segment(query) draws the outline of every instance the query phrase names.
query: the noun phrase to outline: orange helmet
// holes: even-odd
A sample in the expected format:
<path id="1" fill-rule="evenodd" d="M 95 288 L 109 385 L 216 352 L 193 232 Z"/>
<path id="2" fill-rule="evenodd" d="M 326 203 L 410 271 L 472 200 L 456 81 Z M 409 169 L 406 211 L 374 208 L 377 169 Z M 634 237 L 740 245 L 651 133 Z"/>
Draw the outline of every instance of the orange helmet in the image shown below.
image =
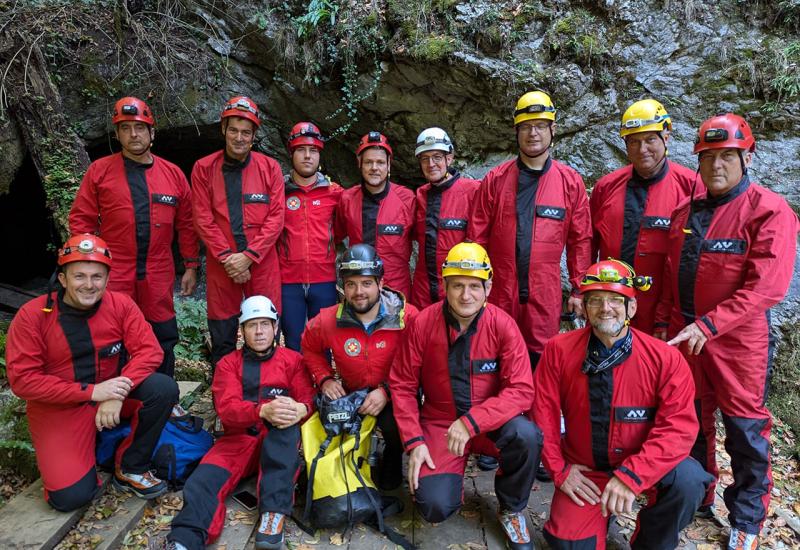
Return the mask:
<path id="1" fill-rule="evenodd" d="M 125 97 L 118 100 L 115 104 L 111 123 L 115 125 L 125 121 L 139 121 L 151 126 L 155 126 L 155 121 L 151 110 L 144 101 L 135 97 Z"/>
<path id="2" fill-rule="evenodd" d="M 101 238 L 93 234 L 85 233 L 70 237 L 58 252 L 58 258 L 57 263 L 60 267 L 72 262 L 83 261 L 90 261 L 102 263 L 110 268 L 112 261 L 111 254 L 105 241 Z"/>
<path id="3" fill-rule="evenodd" d="M 303 145 L 309 145 L 314 146 L 321 150 L 324 148 L 324 139 L 318 127 L 312 123 L 308 122 L 299 122 L 292 127 L 288 141 L 288 147 L 290 154 L 297 148 Z"/>
<path id="4" fill-rule="evenodd" d="M 589 267 L 580 285 L 580 292 L 584 293 L 594 290 L 600 290 L 614 292 L 630 298 L 635 298 L 636 290 L 647 291 L 652 284 L 652 276 L 637 276 L 631 266 L 621 260 L 610 259 L 598 262 Z"/>
<path id="5" fill-rule="evenodd" d="M 377 147 L 385 150 L 390 158 L 393 156 L 393 152 L 387 138 L 379 132 L 375 131 L 372 131 L 362 137 L 356 150 L 356 156 L 360 156 L 363 151 L 371 147 Z"/>
<path id="6" fill-rule="evenodd" d="M 256 127 L 260 127 L 259 112 L 257 104 L 251 99 L 245 96 L 235 96 L 226 102 L 221 113 L 221 119 L 232 117 L 236 117 L 243 118 L 252 122 Z"/>
<path id="7" fill-rule="evenodd" d="M 712 117 L 703 122 L 699 128 L 694 147 L 694 154 L 698 154 L 706 150 L 732 148 L 755 152 L 755 139 L 747 122 L 741 116 L 731 113 L 724 113 Z"/>

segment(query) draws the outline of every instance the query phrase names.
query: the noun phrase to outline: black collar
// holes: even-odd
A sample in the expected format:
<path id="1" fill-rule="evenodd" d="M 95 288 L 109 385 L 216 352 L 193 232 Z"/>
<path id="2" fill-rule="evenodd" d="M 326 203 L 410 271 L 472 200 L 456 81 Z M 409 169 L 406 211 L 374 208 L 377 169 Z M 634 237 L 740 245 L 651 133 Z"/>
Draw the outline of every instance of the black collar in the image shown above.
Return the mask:
<path id="1" fill-rule="evenodd" d="M 524 164 L 524 163 L 519 156 L 516 163 L 518 168 L 521 173 L 525 173 L 535 177 L 540 177 L 546 173 L 550 168 L 552 164 L 552 159 L 549 155 L 544 165 L 541 169 L 533 169 Z"/>
<path id="2" fill-rule="evenodd" d="M 744 175 L 738 184 L 723 195 L 715 197 L 707 194 L 705 198 L 694 201 L 693 205 L 695 210 L 710 209 L 714 209 L 733 200 L 745 192 L 746 192 L 750 185 L 749 175 Z"/>
<path id="3" fill-rule="evenodd" d="M 226 150 L 223 151 L 224 158 L 223 167 L 222 167 L 224 171 L 240 171 L 244 169 L 249 163 L 251 158 L 251 153 L 248 153 L 246 157 L 242 162 L 229 156 Z"/>
<path id="4" fill-rule="evenodd" d="M 362 181 L 361 185 L 362 189 L 362 193 L 366 199 L 367 197 L 374 202 L 377 203 L 381 202 L 389 194 L 391 183 L 388 179 L 384 188 L 381 192 L 373 194 L 373 193 L 369 191 L 369 186 Z"/>
<path id="5" fill-rule="evenodd" d="M 442 182 L 437 184 L 431 183 L 430 190 L 429 192 L 434 193 L 442 193 L 448 189 L 460 178 L 460 174 L 452 168 L 449 168 L 448 171 L 451 177 L 446 179 Z"/>
<path id="6" fill-rule="evenodd" d="M 634 185 L 642 187 L 648 187 L 663 180 L 669 172 L 669 163 L 665 156 L 665 158 L 662 167 L 654 176 L 647 178 L 641 177 L 633 167 L 631 179 L 629 181 L 629 185 Z"/>
<path id="7" fill-rule="evenodd" d="M 85 318 L 87 319 L 93 316 L 97 311 L 101 305 L 102 299 L 97 301 L 90 309 L 78 309 L 65 303 L 63 299 L 65 290 L 64 292 L 63 286 L 57 293 L 58 305 L 60 313 L 69 316 L 79 318 Z"/>
<path id="8" fill-rule="evenodd" d="M 242 349 L 243 355 L 243 359 L 256 362 L 263 362 L 271 359 L 275 352 L 277 346 L 273 341 L 273 345 L 265 352 L 261 353 L 256 352 L 250 348 L 245 344 Z"/>

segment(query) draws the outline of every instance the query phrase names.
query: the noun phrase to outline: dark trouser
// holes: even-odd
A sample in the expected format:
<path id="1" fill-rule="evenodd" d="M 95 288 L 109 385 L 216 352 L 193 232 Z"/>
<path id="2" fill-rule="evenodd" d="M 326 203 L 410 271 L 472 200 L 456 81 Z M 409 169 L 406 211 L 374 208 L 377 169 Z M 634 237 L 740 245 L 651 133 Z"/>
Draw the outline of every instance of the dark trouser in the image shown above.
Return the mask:
<path id="1" fill-rule="evenodd" d="M 495 476 L 495 491 L 502 511 L 516 512 L 526 509 L 542 444 L 542 433 L 534 423 L 522 416 L 517 416 L 507 422 L 497 430 L 473 437 L 468 443 L 463 456 L 459 457 L 448 452 L 446 432 L 452 421 L 440 421 L 423 424 L 424 437 L 436 469 L 431 471 L 424 463 L 420 469 L 419 486 L 414 496 L 419 511 L 427 521 L 437 523 L 446 519 L 460 508 L 463 498 L 463 477 L 469 453 L 479 453 L 499 458 L 500 468 Z"/>
<path id="2" fill-rule="evenodd" d="M 314 318 L 322 308 L 335 304 L 338 299 L 335 281 L 319 283 L 307 284 L 298 283 L 282 284 L 281 293 L 283 308 L 283 314 L 281 320 L 286 347 L 299 352 L 301 337 L 307 320 Z"/>
<path id="3" fill-rule="evenodd" d="M 639 512 L 636 529 L 632 537 L 631 550 L 672 550 L 678 545 L 680 531 L 692 521 L 695 511 L 701 502 L 704 494 L 712 479 L 694 459 L 686 458 L 662 478 L 656 485 L 647 491 L 648 505 Z M 603 550 L 606 546 L 608 519 L 601 516 L 601 504 L 578 506 L 561 490 L 555 490 L 549 518 L 544 527 L 544 536 L 553 550 Z M 606 472 L 582 472 L 599 486 L 601 492 L 610 479 Z"/>
<path id="4" fill-rule="evenodd" d="M 164 353 L 164 357 L 160 366 L 157 372 L 164 374 L 172 378 L 174 377 L 175 360 L 174 349 L 179 340 L 177 320 L 174 317 L 166 321 L 158 322 L 148 321 L 152 327 L 155 335 Z"/>
<path id="5" fill-rule="evenodd" d="M 88 403 L 70 407 L 44 407 L 36 403 L 28 403 L 28 415 L 37 461 L 45 489 L 45 498 L 52 507 L 61 511 L 71 511 L 83 506 L 91 501 L 99 487 L 95 466 L 95 439 L 97 432 L 95 425 L 97 406 Z M 124 401 L 120 416 L 131 419 L 131 433 L 122 441 L 115 455 L 115 465 L 128 473 L 143 473 L 149 469 L 152 454 L 165 424 L 178 397 L 178 389 L 175 380 L 155 372 L 149 376 L 134 389 Z"/>
<path id="6" fill-rule="evenodd" d="M 400 440 L 400 436 L 393 413 L 392 403 L 390 401 L 377 417 L 376 422 L 382 433 L 385 445 L 383 456 L 383 467 L 389 469 L 393 468 L 402 469 L 402 458 L 404 450 Z"/>
<path id="7" fill-rule="evenodd" d="M 211 356 L 212 364 L 212 368 L 216 366 L 217 362 L 226 355 L 236 350 L 237 335 L 239 326 L 238 321 L 239 315 L 237 314 L 227 319 L 221 320 L 216 320 L 208 319 L 208 324 L 212 346 Z"/>
<path id="8" fill-rule="evenodd" d="M 532 372 L 535 372 L 541 357 L 541 353 L 534 352 L 529 350 L 528 352 L 531 365 Z"/>
<path id="9" fill-rule="evenodd" d="M 169 540 L 179 542 L 191 550 L 201 550 L 218 538 L 224 527 L 226 511 L 225 500 L 235 489 L 241 480 L 257 471 L 259 475 L 258 484 L 259 512 L 277 512 L 290 515 L 293 503 L 293 491 L 300 464 L 298 452 L 300 441 L 300 430 L 298 424 L 285 429 L 272 428 L 267 433 L 256 436 L 248 434 L 237 434 L 225 435 L 218 439 L 184 486 L 184 507 L 173 520 Z"/>

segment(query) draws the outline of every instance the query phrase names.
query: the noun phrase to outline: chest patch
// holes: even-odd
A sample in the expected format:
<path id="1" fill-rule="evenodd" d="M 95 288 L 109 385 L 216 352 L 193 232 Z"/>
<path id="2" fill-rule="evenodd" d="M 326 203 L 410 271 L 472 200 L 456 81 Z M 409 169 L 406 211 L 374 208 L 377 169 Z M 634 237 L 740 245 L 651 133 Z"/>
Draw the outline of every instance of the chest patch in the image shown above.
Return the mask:
<path id="1" fill-rule="evenodd" d="M 655 421 L 654 420 L 657 408 L 653 407 L 615 407 L 614 412 L 616 421 L 626 423 L 642 423 Z"/>
<path id="2" fill-rule="evenodd" d="M 119 355 L 124 348 L 122 340 L 110 345 L 99 350 L 98 357 L 102 359 L 105 358 L 109 358 L 114 356 Z"/>
<path id="3" fill-rule="evenodd" d="M 385 235 L 394 235 L 399 236 L 403 234 L 404 226 L 401 224 L 378 224 L 377 228 L 378 234 Z"/>
<path id="4" fill-rule="evenodd" d="M 666 231 L 670 229 L 671 222 L 670 218 L 661 217 L 655 216 L 643 216 L 643 227 L 650 229 L 658 229 Z"/>
<path id="5" fill-rule="evenodd" d="M 176 207 L 178 204 L 178 197 L 172 195 L 152 193 L 151 198 L 152 203 L 157 204 L 161 204 Z"/>
<path id="6" fill-rule="evenodd" d="M 287 198 L 286 203 L 287 209 L 291 211 L 295 211 L 299 209 L 301 205 L 301 200 L 295 196 L 291 196 Z"/>
<path id="7" fill-rule="evenodd" d="M 270 386 L 266 386 L 261 389 L 261 399 L 266 400 L 273 399 L 279 396 L 289 396 L 289 392 L 287 388 Z"/>
<path id="8" fill-rule="evenodd" d="M 542 205 L 536 205 L 536 216 L 538 217 L 551 219 L 558 220 L 564 220 L 567 209 L 559 207 Z"/>
<path id="9" fill-rule="evenodd" d="M 467 229 L 467 219 L 448 218 L 444 218 L 439 220 L 439 229 L 457 230 L 464 231 Z"/>
<path id="10" fill-rule="evenodd" d="M 745 254 L 747 246 L 745 240 L 737 239 L 711 239 L 703 241 L 702 248 L 702 252 L 721 253 L 741 255 Z"/>
<path id="11" fill-rule="evenodd" d="M 250 203 L 259 203 L 268 204 L 270 201 L 269 195 L 262 193 L 253 193 L 249 194 L 243 194 L 243 201 L 245 204 Z"/>
<path id="12" fill-rule="evenodd" d="M 495 358 L 490 359 L 477 359 L 471 361 L 472 365 L 472 370 L 473 374 L 493 374 L 499 372 L 499 361 Z"/>
<path id="13" fill-rule="evenodd" d="M 353 357 L 358 356 L 360 353 L 362 348 L 361 344 L 358 339 L 354 338 L 350 338 L 345 341 L 344 346 L 344 350 L 347 355 Z"/>

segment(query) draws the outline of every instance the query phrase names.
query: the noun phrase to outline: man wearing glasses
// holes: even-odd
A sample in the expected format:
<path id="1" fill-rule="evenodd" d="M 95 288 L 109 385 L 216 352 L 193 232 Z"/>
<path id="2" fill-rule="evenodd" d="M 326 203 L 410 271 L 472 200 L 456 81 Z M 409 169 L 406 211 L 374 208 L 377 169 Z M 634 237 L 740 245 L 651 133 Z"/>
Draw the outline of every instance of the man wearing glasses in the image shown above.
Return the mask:
<path id="1" fill-rule="evenodd" d="M 694 387 L 691 371 L 679 351 L 628 325 L 637 310 L 636 290 L 648 290 L 653 279 L 639 276 L 623 261 L 605 260 L 590 266 L 580 286 L 588 327 L 554 336 L 546 345 L 534 379 L 535 395 L 532 415 L 545 436 L 542 458 L 557 487 L 543 534 L 552 549 L 605 548 L 609 516 L 630 513 L 636 496 L 645 494 L 649 502 L 639 513 L 631 543 L 632 549 L 665 550 L 677 547 L 681 530 L 692 521 L 694 513 L 712 479 L 695 460 L 689 457 L 698 425 L 693 405 Z M 567 429 L 561 437 L 561 413 Z"/>
<path id="2" fill-rule="evenodd" d="M 434 127 L 423 130 L 417 138 L 415 154 L 427 183 L 417 189 L 414 229 L 414 237 L 418 244 L 419 255 L 414 276 L 410 301 L 419 308 L 423 308 L 444 298 L 444 290 L 440 267 L 450 249 L 465 239 L 470 206 L 479 185 L 478 181 L 463 177 L 452 168 L 454 157 L 454 147 L 449 135 L 441 128 Z"/>
<path id="3" fill-rule="evenodd" d="M 412 225 L 414 220 L 414 192 L 390 181 L 390 174 L 393 151 L 386 137 L 377 131 L 372 131 L 362 137 L 356 151 L 357 161 L 362 179 L 361 184 L 348 188 L 342 195 L 336 217 L 337 237 L 341 240 L 348 237 L 348 246 L 364 243 L 374 247 L 385 263 L 385 285 L 394 290 L 399 291 L 406 297 L 410 296 L 411 286 L 410 266 Z"/>
<path id="4" fill-rule="evenodd" d="M 212 360 L 213 364 L 236 348 L 239 308 L 243 299 L 255 295 L 262 295 L 271 299 L 280 312 L 281 291 L 279 265 L 275 244 L 283 228 L 284 216 L 284 186 L 281 168 L 275 160 L 258 152 L 251 152 L 256 131 L 260 125 L 258 107 L 249 97 L 235 96 L 226 103 L 221 114 L 221 128 L 226 148 L 196 161 L 192 172 L 193 206 L 195 229 L 206 244 L 208 322 L 212 343 Z"/>

